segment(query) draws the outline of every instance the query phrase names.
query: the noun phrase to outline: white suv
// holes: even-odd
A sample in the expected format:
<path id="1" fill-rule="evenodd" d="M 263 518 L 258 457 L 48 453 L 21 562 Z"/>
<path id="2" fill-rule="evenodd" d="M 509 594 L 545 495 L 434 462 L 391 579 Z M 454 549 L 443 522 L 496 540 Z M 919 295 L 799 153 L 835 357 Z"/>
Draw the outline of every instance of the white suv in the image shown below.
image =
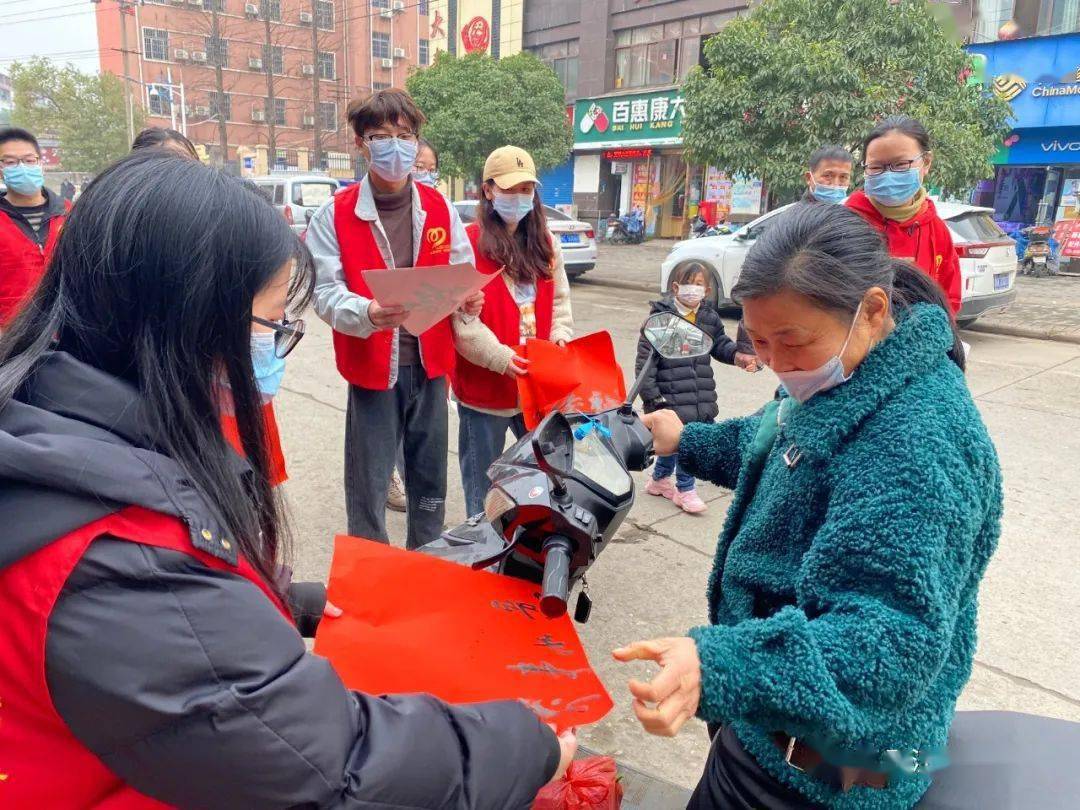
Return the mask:
<path id="1" fill-rule="evenodd" d="M 1016 299 L 1015 283 L 1017 264 L 1014 241 L 999 228 L 992 218 L 992 209 L 954 203 L 936 203 L 938 212 L 948 225 L 959 257 L 962 279 L 962 305 L 957 320 L 961 327 L 969 326 L 985 313 L 1006 308 Z M 791 206 L 783 206 L 754 220 L 734 234 L 699 238 L 676 243 L 660 269 L 660 290 L 667 291 L 670 287 L 669 280 L 676 267 L 691 262 L 700 262 L 710 270 L 713 303 L 719 306 L 731 305 L 730 293 L 736 284 L 747 252 L 768 226 L 771 219 Z"/>
<path id="2" fill-rule="evenodd" d="M 300 174 L 294 175 L 283 174 L 255 177 L 251 179 L 267 196 L 283 215 L 296 233 L 301 234 L 306 230 L 309 214 L 314 214 L 320 206 L 332 197 L 340 188 L 338 181 L 326 175 Z"/>

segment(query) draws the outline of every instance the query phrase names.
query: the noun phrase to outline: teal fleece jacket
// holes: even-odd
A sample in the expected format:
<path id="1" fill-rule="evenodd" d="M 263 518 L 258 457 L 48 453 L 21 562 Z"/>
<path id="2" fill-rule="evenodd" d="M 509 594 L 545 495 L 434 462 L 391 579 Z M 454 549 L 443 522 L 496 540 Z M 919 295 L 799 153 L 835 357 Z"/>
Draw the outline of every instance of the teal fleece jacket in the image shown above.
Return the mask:
<path id="1" fill-rule="evenodd" d="M 873 350 L 845 384 L 816 396 L 793 411 L 779 431 L 754 492 L 748 491 L 745 473 L 760 416 L 685 427 L 678 458 L 689 473 L 736 491 L 720 537 L 708 592 L 711 625 L 691 630 L 702 663 L 701 719 L 731 725 L 742 743 L 769 773 L 811 799 L 834 808 L 910 808 L 931 784 L 926 774 L 891 780 L 887 789 L 854 788 L 843 794 L 787 765 L 770 736 L 776 730 L 804 738 L 823 750 L 944 749 L 957 698 L 970 675 L 975 649 L 978 586 L 998 539 L 1003 497 L 997 454 L 959 368 L 946 356 L 953 340 L 947 314 L 936 306 L 918 305 L 902 315 L 893 332 Z M 783 456 L 802 455 L 791 467 Z"/>

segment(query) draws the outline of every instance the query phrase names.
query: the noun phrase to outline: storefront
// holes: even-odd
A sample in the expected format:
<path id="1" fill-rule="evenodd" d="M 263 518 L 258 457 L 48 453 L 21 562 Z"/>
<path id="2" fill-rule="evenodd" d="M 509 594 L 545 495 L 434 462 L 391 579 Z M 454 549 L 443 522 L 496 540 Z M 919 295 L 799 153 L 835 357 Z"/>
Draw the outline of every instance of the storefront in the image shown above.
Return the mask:
<path id="1" fill-rule="evenodd" d="M 1053 226 L 1063 247 L 1063 256 L 1080 260 L 1080 58 L 1080 33 L 1059 36 L 1031 38 L 969 46 L 968 50 L 975 56 L 975 69 L 995 94 L 1011 103 L 1014 113 L 1013 128 L 995 159 L 996 169 L 994 180 L 981 185 L 975 192 L 975 202 L 995 208 L 995 217 L 1009 233 L 1033 224 Z"/>

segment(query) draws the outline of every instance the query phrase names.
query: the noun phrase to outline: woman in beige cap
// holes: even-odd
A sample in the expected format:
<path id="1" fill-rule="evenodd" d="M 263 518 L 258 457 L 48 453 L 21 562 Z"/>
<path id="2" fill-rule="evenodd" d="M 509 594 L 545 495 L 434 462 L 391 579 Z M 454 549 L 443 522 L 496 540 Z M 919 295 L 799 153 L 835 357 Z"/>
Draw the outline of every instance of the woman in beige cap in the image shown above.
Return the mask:
<path id="1" fill-rule="evenodd" d="M 453 322 L 458 357 L 453 387 L 459 406 L 459 461 L 469 515 L 483 511 L 483 501 L 489 487 L 486 470 L 503 451 L 508 429 L 518 436 L 526 432 L 518 400 L 516 377 L 527 373 L 527 364 L 519 348 L 531 337 L 564 344 L 572 338 L 573 323 L 568 282 L 559 245 L 551 237 L 539 195 L 534 162 L 525 150 L 508 145 L 494 151 L 487 159 L 476 221 L 466 228 L 474 250 L 478 270 L 494 277 L 484 290 L 485 301 L 478 319 L 455 316 Z"/>

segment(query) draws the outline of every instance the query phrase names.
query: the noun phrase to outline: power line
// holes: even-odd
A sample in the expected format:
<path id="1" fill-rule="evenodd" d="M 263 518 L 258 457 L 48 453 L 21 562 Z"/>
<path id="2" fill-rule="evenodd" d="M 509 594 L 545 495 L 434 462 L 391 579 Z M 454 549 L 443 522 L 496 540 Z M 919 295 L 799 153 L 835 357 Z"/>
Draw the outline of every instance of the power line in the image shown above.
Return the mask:
<path id="1" fill-rule="evenodd" d="M 34 9 L 27 11 L 21 11 L 0 15 L 0 20 L 5 20 L 14 17 L 24 15 L 32 15 L 47 12 L 57 11 L 61 9 L 84 5 L 87 0 L 78 0 L 78 2 L 70 2 L 65 4 L 43 8 Z M 53 19 L 53 17 L 46 17 L 42 18 L 29 18 L 22 20 L 16 20 L 8 24 L 16 24 L 24 22 L 34 22 L 49 19 Z M 96 9 L 90 9 L 79 13 L 93 13 Z"/>

